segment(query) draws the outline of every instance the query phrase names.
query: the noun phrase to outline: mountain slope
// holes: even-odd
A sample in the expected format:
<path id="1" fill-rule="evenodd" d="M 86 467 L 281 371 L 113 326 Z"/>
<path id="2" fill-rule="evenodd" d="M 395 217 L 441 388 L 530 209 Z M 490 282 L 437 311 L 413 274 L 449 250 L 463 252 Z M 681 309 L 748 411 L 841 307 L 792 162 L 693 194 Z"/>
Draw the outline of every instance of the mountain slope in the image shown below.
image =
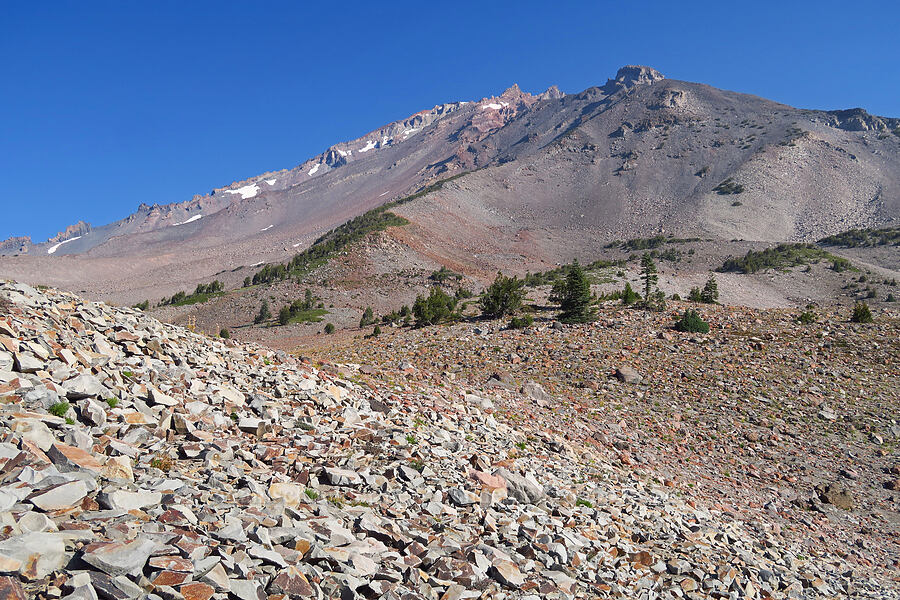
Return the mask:
<path id="1" fill-rule="evenodd" d="M 455 259 L 484 276 L 509 263 L 507 255 L 521 256 L 518 268 L 594 255 L 610 240 L 664 233 L 762 241 L 809 241 L 852 228 L 896 223 L 900 217 L 900 120 L 872 116 L 859 109 L 828 112 L 796 109 L 756 97 L 719 90 L 700 84 L 669 80 L 649 67 L 626 67 L 604 85 L 566 96 L 553 88 L 536 97 L 514 88 L 481 102 L 445 104 L 334 147 L 293 169 L 265 174 L 179 205 L 143 207 L 126 220 L 99 228 L 77 228 L 44 245 L 29 245 L 19 238 L 6 244 L 6 252 L 28 250 L 27 255 L 0 258 L 0 274 L 75 289 L 118 302 L 157 299 L 218 276 L 233 288 L 251 271 L 242 267 L 286 260 L 326 231 L 366 211 L 452 175 L 468 174 L 396 210 L 413 223 L 397 235 L 438 262 Z"/>

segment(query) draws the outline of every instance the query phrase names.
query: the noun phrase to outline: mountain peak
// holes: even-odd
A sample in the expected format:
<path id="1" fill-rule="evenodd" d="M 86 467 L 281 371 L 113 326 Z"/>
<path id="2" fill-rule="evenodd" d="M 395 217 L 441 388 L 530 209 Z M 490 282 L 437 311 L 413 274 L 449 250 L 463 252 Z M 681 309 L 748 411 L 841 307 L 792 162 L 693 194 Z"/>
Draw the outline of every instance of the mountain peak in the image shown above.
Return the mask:
<path id="1" fill-rule="evenodd" d="M 660 80 L 665 79 L 664 75 L 652 67 L 639 65 L 627 65 L 620 68 L 617 72 L 615 79 L 609 79 L 603 89 L 611 94 L 621 89 L 627 89 L 637 85 L 650 84 Z"/>

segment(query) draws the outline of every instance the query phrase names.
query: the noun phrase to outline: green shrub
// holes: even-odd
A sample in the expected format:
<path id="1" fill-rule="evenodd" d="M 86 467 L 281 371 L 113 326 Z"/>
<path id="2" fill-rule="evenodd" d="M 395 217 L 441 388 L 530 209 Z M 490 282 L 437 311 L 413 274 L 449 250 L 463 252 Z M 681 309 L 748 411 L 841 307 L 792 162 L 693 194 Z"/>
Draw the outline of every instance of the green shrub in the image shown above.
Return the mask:
<path id="1" fill-rule="evenodd" d="M 680 319 L 676 322 L 674 327 L 677 331 L 695 333 L 708 333 L 710 328 L 708 323 L 704 321 L 697 311 L 690 309 L 684 311 Z"/>
<path id="2" fill-rule="evenodd" d="M 429 275 L 429 279 L 440 284 L 452 279 L 458 281 L 462 279 L 462 275 L 449 269 L 445 266 L 441 266 L 439 270 L 434 271 Z"/>
<path id="3" fill-rule="evenodd" d="M 817 321 L 817 316 L 814 312 L 810 311 L 805 311 L 800 314 L 797 320 L 801 324 L 808 325 L 813 323 Z"/>
<path id="4" fill-rule="evenodd" d="M 690 291 L 688 296 L 688 300 L 692 302 L 698 302 L 696 303 L 702 302 L 702 298 L 701 289 L 698 287 L 692 287 Z"/>
<path id="5" fill-rule="evenodd" d="M 222 328 L 219 333 L 219 337 L 225 339 L 230 339 L 230 331 L 226 328 Z"/>
<path id="6" fill-rule="evenodd" d="M 335 326 L 331 323 L 330 322 L 325 325 L 325 326 L 324 330 L 326 334 L 333 334 L 335 330 Z"/>
<path id="7" fill-rule="evenodd" d="M 521 307 L 525 295 L 524 282 L 516 277 L 506 277 L 499 270 L 493 282 L 485 291 L 479 303 L 482 313 L 488 318 L 500 318 L 513 313 Z"/>
<path id="8" fill-rule="evenodd" d="M 415 317 L 417 327 L 438 324 L 451 318 L 456 305 L 456 299 L 448 295 L 435 285 L 432 289 L 428 297 L 418 296 L 413 306 L 412 311 Z"/>
<path id="9" fill-rule="evenodd" d="M 885 301 L 886 302 L 892 302 L 890 303 L 896 302 L 896 299 L 893 293 L 889 293 L 886 298 Z"/>
<path id="10" fill-rule="evenodd" d="M 375 337 L 379 336 L 382 332 L 382 331 L 379 325 L 375 325 L 372 332 L 371 337 Z"/>
<path id="11" fill-rule="evenodd" d="M 119 399 L 112 397 L 114 398 L 110 398 L 106 399 L 106 402 L 111 409 L 113 409 L 117 407 L 119 403 Z"/>
<path id="12" fill-rule="evenodd" d="M 745 189 L 742 184 L 734 182 L 732 178 L 729 177 L 714 188 L 713 191 L 720 195 L 733 195 L 742 193 Z"/>
<path id="13" fill-rule="evenodd" d="M 519 329 L 532 326 L 533 325 L 534 319 L 532 315 L 528 314 L 521 317 L 513 317 L 510 321 L 508 327 L 511 329 Z"/>
<path id="14" fill-rule="evenodd" d="M 64 417 L 70 408 L 70 404 L 66 401 L 62 401 L 55 403 L 49 407 L 49 412 L 53 415 L 60 418 Z"/>
<path id="15" fill-rule="evenodd" d="M 869 323 L 873 322 L 873 317 L 869 306 L 863 302 L 857 302 L 854 306 L 851 318 L 851 322 L 860 323 Z"/>

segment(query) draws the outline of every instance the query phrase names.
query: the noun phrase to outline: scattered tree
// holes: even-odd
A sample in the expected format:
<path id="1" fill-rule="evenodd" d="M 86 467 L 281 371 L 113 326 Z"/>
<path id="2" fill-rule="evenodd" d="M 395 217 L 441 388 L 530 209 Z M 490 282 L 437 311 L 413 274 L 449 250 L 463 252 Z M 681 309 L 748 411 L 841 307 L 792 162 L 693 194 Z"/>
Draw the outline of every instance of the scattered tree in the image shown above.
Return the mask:
<path id="1" fill-rule="evenodd" d="M 263 300 L 258 313 L 254 319 L 254 324 L 259 324 L 271 319 L 271 314 L 267 300 Z"/>
<path id="2" fill-rule="evenodd" d="M 243 281 L 243 287 L 249 287 L 252 285 L 252 281 L 251 277 L 247 276 Z"/>
<path id="3" fill-rule="evenodd" d="M 652 257 L 649 253 L 644 253 L 641 260 L 641 278 L 643 282 L 644 294 L 644 302 L 650 304 L 651 294 L 658 283 L 658 273 L 656 265 Z"/>
<path id="4" fill-rule="evenodd" d="M 439 287 L 435 286 L 432 289 L 428 297 L 418 296 L 412 308 L 416 321 L 416 326 L 421 327 L 425 325 L 433 325 L 450 319 L 456 306 L 456 300 L 444 292 Z"/>
<path id="5" fill-rule="evenodd" d="M 717 285 L 717 282 L 713 274 L 710 274 L 705 284 L 703 289 L 700 293 L 700 301 L 704 303 L 713 304 L 717 303 L 719 296 Z"/>
<path id="6" fill-rule="evenodd" d="M 480 308 L 485 316 L 491 318 L 500 318 L 513 313 L 521 307 L 525 295 L 524 282 L 516 277 L 506 277 L 499 270 L 493 282 L 485 291 L 480 301 Z"/>
<path id="7" fill-rule="evenodd" d="M 374 319 L 374 313 L 370 305 L 365 310 L 360 320 L 359 327 L 361 328 L 373 323 Z"/>
<path id="8" fill-rule="evenodd" d="M 590 288 L 590 282 L 576 259 L 569 268 L 565 279 L 556 281 L 551 291 L 550 300 L 560 305 L 561 309 L 559 320 L 564 323 L 582 323 L 594 321 L 596 314 Z"/>
<path id="9" fill-rule="evenodd" d="M 638 301 L 640 297 L 637 292 L 634 291 L 630 284 L 630 282 L 626 282 L 625 287 L 621 294 L 621 300 L 624 305 L 631 305 Z"/>

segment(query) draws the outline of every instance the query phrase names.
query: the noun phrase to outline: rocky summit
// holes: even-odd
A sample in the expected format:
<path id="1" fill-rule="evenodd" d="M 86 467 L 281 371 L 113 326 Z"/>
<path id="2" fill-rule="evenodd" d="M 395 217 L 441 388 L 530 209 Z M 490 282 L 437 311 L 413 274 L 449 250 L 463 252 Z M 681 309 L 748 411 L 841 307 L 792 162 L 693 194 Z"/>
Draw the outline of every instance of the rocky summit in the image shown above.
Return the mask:
<path id="1" fill-rule="evenodd" d="M 872 577 L 854 551 L 804 553 L 802 542 L 761 518 L 750 523 L 717 505 L 612 458 L 621 445 L 611 437 L 589 445 L 542 432 L 536 423 L 509 420 L 500 409 L 517 390 L 499 374 L 494 381 L 505 394 L 496 395 L 401 377 L 379 384 L 361 376 L 372 368 L 320 368 L 283 352 L 208 337 L 151 319 L 137 310 L 86 301 L 70 293 L 5 282 L 0 291 L 0 598 L 251 600 L 297 598 L 471 599 L 476 598 L 897 598 L 898 583 L 881 565 Z M 855 498 L 845 486 L 829 485 L 818 490 L 821 502 L 850 510 Z M 523 387 L 518 401 L 547 407 L 559 401 L 536 383 Z M 614 378 L 617 386 L 646 386 L 646 378 L 623 365 Z M 821 407 L 823 422 L 836 420 L 835 408 Z M 418 366 L 405 362 L 400 371 L 413 372 Z"/>

